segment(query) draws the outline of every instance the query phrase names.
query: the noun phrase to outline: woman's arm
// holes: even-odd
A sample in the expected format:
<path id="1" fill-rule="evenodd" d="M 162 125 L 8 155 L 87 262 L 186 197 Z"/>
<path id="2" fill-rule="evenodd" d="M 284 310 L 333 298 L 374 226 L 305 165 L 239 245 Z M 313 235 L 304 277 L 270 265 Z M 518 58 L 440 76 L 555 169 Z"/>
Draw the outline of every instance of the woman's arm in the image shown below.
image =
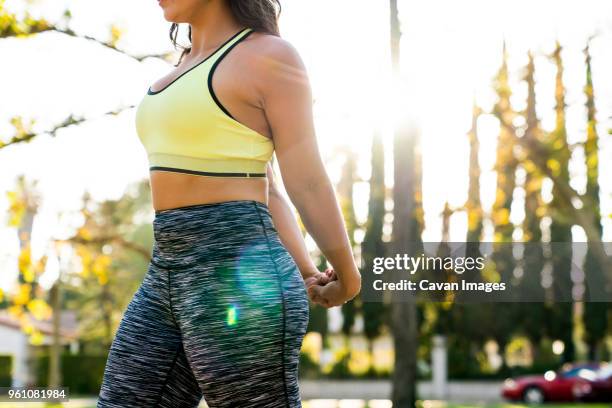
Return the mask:
<path id="1" fill-rule="evenodd" d="M 283 244 L 291 255 L 296 263 L 305 281 L 309 278 L 318 274 L 319 272 L 309 255 L 302 235 L 292 210 L 278 189 L 274 179 L 274 173 L 271 165 L 269 163 L 266 170 L 269 183 L 268 192 L 268 205 L 276 229 Z"/>
<path id="2" fill-rule="evenodd" d="M 306 228 L 334 269 L 337 279 L 323 286 L 312 286 L 308 288 L 312 296 L 325 306 L 334 306 L 339 305 L 352 298 L 360 291 L 361 277 L 353 256 L 345 226 L 334 190 L 323 165 L 318 148 L 313 119 L 311 90 L 305 68 L 298 54 L 290 44 L 279 38 L 275 38 L 262 47 L 258 63 L 254 64 L 256 82 L 262 104 L 272 132 L 276 153 L 283 181 L 288 194 L 299 213 Z"/>

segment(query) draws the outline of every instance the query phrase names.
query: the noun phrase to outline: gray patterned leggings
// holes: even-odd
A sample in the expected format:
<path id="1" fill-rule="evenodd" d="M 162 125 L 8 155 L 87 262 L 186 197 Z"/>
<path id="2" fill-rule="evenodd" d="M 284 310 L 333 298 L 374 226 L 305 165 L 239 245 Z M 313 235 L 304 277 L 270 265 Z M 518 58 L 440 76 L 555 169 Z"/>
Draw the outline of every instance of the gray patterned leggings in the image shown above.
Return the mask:
<path id="1" fill-rule="evenodd" d="M 147 274 L 127 308 L 110 350 L 97 407 L 196 407 L 203 396 L 210 408 L 235 407 L 301 407 L 297 378 L 299 353 L 309 317 L 308 299 L 301 275 L 292 258 L 280 241 L 267 206 L 257 201 L 237 200 L 218 203 L 197 205 L 158 211 L 153 222 L 155 242 Z"/>

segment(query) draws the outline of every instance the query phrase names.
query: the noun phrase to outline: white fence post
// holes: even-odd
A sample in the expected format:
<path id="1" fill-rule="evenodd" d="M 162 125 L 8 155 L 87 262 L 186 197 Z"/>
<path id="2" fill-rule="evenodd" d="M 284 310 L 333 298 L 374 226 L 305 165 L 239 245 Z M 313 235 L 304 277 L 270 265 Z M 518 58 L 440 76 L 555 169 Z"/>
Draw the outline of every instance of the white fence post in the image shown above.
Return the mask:
<path id="1" fill-rule="evenodd" d="M 446 336 L 436 335 L 432 339 L 432 353 L 431 357 L 432 363 L 432 376 L 433 394 L 434 398 L 441 400 L 446 400 L 448 397 L 448 364 L 447 359 Z"/>

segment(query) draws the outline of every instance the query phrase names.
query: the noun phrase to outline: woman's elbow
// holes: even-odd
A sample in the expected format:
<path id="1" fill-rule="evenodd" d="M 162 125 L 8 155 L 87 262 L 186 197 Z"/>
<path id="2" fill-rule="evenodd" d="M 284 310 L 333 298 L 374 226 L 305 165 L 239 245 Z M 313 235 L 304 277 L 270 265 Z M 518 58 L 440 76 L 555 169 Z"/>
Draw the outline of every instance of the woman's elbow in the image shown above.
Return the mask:
<path id="1" fill-rule="evenodd" d="M 345 287 L 346 295 L 350 300 L 359 294 L 361 290 L 361 276 L 358 272 L 355 277 L 354 277 L 348 282 L 347 283 Z"/>

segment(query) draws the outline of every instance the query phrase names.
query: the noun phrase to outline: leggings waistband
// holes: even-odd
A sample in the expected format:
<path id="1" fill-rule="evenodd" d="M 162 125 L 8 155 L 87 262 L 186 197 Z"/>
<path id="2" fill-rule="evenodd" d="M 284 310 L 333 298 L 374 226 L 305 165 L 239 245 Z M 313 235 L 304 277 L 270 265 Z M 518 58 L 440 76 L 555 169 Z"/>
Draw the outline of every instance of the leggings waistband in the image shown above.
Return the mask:
<path id="1" fill-rule="evenodd" d="M 156 210 L 155 213 L 156 219 L 158 216 L 162 217 L 166 214 L 172 214 L 209 209 L 220 207 L 230 207 L 236 205 L 243 205 L 247 203 L 254 203 L 258 207 L 264 209 L 269 210 L 268 206 L 265 204 L 255 200 L 228 200 L 228 201 L 212 203 L 206 203 L 191 205 L 184 206 L 168 209 L 160 210 Z"/>
<path id="2" fill-rule="evenodd" d="M 171 259 L 175 262 L 181 260 L 185 261 L 197 257 L 206 252 L 212 255 L 218 250 L 225 248 L 246 248 L 268 239 L 276 239 L 277 235 L 268 206 L 258 201 L 252 200 L 235 200 L 217 203 L 201 204 L 156 211 L 153 223 L 154 241 L 154 258 Z"/>
<path id="3" fill-rule="evenodd" d="M 193 211 L 202 210 L 207 208 L 222 207 L 229 207 L 233 205 L 242 205 L 246 203 L 253 203 L 257 206 L 268 210 L 268 206 L 260 201 L 254 200 L 230 200 L 226 201 L 222 201 L 217 203 L 207 203 L 199 204 L 187 205 L 180 207 L 170 208 L 163 210 L 155 210 L 155 217 L 160 216 L 163 214 L 171 214 L 180 213 L 188 211 Z"/>

